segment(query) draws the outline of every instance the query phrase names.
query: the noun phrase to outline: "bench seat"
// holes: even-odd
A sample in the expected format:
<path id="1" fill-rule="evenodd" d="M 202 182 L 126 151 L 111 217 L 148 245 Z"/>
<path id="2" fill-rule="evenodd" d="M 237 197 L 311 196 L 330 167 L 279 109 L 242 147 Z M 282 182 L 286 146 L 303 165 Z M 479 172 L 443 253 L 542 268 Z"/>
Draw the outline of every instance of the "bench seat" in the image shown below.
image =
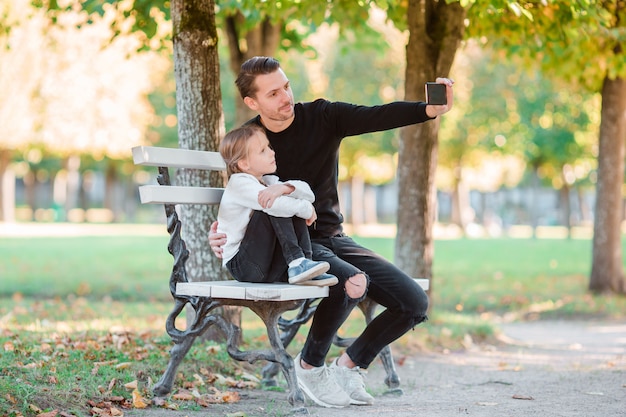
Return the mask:
<path id="1" fill-rule="evenodd" d="M 216 299 L 226 298 L 231 299 L 265 301 L 285 301 L 327 297 L 329 291 L 328 287 L 320 287 L 299 285 L 295 285 L 284 283 L 253 283 L 230 280 L 228 281 L 215 281 L 185 282 L 177 283 L 176 290 L 177 295 L 196 296 L 210 297 Z"/>
<path id="2" fill-rule="evenodd" d="M 227 281 L 216 281 L 182 282 L 176 284 L 176 291 L 177 295 L 191 296 L 199 296 L 215 298 L 225 298 L 245 300 L 284 301 L 328 297 L 328 287 L 322 287 L 295 285 L 284 283 L 258 283 L 242 282 L 231 280 Z M 424 290 L 428 290 L 429 284 L 429 280 L 425 279 L 415 279 L 416 283 L 421 286 Z"/>

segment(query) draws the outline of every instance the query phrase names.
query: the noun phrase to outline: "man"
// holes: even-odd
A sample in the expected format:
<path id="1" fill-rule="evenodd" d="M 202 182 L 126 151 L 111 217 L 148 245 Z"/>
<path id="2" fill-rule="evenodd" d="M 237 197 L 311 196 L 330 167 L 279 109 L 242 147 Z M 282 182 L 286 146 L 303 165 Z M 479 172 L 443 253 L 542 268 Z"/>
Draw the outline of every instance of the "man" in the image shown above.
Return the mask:
<path id="1" fill-rule="evenodd" d="M 314 315 L 310 330 L 302 351 L 295 359 L 296 374 L 300 388 L 315 402 L 324 407 L 342 407 L 352 404 L 365 405 L 373 403 L 374 399 L 366 390 L 360 369 L 366 369 L 383 348 L 403 335 L 413 327 L 427 319 L 428 298 L 424 291 L 410 277 L 379 255 L 357 244 L 343 232 L 337 189 L 338 175 L 338 154 L 341 141 L 346 137 L 370 132 L 387 130 L 430 120 L 449 111 L 453 104 L 452 80 L 439 78 L 435 81 L 446 86 L 447 105 L 428 105 L 422 102 L 398 102 L 370 107 L 320 99 L 309 103 L 295 103 L 289 80 L 274 57 L 254 57 L 244 63 L 235 82 L 246 105 L 259 114 L 249 122 L 263 126 L 275 154 L 278 169 L 276 173 L 280 179 L 297 179 L 306 181 L 314 192 L 317 220 L 310 228 L 314 260 L 330 263 L 329 273 L 337 277 L 340 283 L 331 287 L 329 297 L 321 300 Z M 342 355 L 329 366 L 325 365 L 325 359 L 337 331 L 353 309 L 366 295 L 386 309 L 367 325 L 363 332 Z M 219 258 L 227 236 L 217 233 L 217 225 L 213 223 L 209 237 L 210 245 Z M 264 207 L 272 203 L 259 196 L 259 203 Z"/>

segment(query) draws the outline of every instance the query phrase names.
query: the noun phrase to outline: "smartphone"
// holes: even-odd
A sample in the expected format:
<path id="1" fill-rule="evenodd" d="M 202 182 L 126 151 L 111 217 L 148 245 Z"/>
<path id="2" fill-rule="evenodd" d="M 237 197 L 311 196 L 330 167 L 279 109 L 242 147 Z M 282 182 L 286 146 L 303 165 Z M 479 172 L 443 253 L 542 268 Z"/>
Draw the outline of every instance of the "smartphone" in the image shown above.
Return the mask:
<path id="1" fill-rule="evenodd" d="M 426 100 L 427 104 L 436 105 L 447 105 L 446 85 L 433 82 L 427 82 L 425 85 L 426 96 Z"/>

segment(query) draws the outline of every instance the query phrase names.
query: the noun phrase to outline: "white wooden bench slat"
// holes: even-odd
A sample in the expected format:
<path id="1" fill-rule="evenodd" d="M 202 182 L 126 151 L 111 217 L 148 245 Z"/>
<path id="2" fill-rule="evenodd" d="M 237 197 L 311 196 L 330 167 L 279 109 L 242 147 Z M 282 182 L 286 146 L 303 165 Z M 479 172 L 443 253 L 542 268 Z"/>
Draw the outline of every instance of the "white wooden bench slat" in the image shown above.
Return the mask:
<path id="1" fill-rule="evenodd" d="M 421 286 L 424 291 L 428 291 L 429 287 L 429 280 L 425 278 L 414 278 L 414 280 L 417 284 Z"/>
<path id="2" fill-rule="evenodd" d="M 233 280 L 227 281 L 210 281 L 178 283 L 176 289 L 178 295 L 193 296 L 203 296 L 215 298 L 245 299 L 248 300 L 265 300 L 282 301 L 324 297 L 328 296 L 328 287 L 322 287 L 306 286 L 281 283 L 259 283 L 241 282 Z M 414 279 L 417 284 L 421 286 L 424 290 L 428 290 L 429 286 L 429 279 Z"/>
<path id="3" fill-rule="evenodd" d="M 186 186 L 171 186 L 149 185 L 144 185 L 139 187 L 140 199 L 143 204 L 219 204 L 223 193 L 223 188 L 198 187 Z"/>
<path id="4" fill-rule="evenodd" d="M 133 158 L 135 165 L 152 166 L 163 166 L 179 168 L 185 168 L 222 171 L 226 170 L 226 166 L 219 152 L 191 150 L 175 148 L 151 147 L 145 146 L 132 147 Z"/>
<path id="5" fill-rule="evenodd" d="M 205 296 L 213 298 L 223 298 L 249 300 L 278 301 L 284 301 L 328 297 L 328 287 L 321 287 L 297 285 L 282 283 L 257 283 L 233 281 L 213 281 L 191 282 L 182 282 L 177 284 L 176 289 L 177 295 L 194 296 Z"/>

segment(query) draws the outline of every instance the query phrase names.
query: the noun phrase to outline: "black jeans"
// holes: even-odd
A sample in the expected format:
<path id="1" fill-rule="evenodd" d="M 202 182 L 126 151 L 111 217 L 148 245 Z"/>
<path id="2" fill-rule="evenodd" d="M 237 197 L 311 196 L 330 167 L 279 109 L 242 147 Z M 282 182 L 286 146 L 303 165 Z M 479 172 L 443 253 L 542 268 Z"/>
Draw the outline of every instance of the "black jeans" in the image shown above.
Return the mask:
<path id="1" fill-rule="evenodd" d="M 339 284 L 330 287 L 330 296 L 321 300 L 314 315 L 310 330 L 302 352 L 302 359 L 307 363 L 317 367 L 322 366 L 337 331 L 360 300 L 349 298 L 345 292 L 345 283 L 348 278 L 363 272 L 369 280 L 366 296 L 387 309 L 373 319 L 346 351 L 354 363 L 362 368 L 367 368 L 383 348 L 403 335 L 416 325 L 427 320 L 428 298 L 423 289 L 401 270 L 381 256 L 359 245 L 348 236 L 340 235 L 335 237 L 312 240 L 313 260 L 330 262 L 331 267 L 329 272 L 339 278 Z"/>
<path id="2" fill-rule="evenodd" d="M 311 243 L 307 226 L 305 220 L 298 217 L 284 218 L 271 216 L 261 211 L 254 211 L 251 217 L 237 254 L 226 264 L 227 268 L 236 280 L 240 281 L 269 283 L 274 282 L 288 282 L 287 271 L 289 262 L 302 257 L 311 259 L 312 253 Z"/>

